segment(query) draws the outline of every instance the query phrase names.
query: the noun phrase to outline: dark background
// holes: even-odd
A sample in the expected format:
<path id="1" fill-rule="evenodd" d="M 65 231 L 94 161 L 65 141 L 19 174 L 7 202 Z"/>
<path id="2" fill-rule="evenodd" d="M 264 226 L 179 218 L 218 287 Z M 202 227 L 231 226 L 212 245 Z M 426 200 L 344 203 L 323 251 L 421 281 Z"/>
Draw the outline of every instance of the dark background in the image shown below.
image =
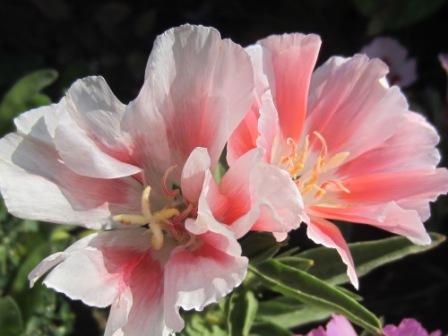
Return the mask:
<path id="1" fill-rule="evenodd" d="M 415 109 L 425 115 L 441 131 L 442 141 L 441 147 L 444 166 L 448 155 L 446 144 L 446 76 L 437 59 L 437 53 L 448 52 L 448 2 L 436 0 L 403 0 L 391 1 L 371 0 L 245 1 L 148 1 L 144 2 L 118 1 L 18 0 L 0 2 L 0 97 L 22 76 L 36 69 L 53 68 L 59 72 L 59 79 L 44 91 L 54 100 L 58 100 L 69 85 L 77 78 L 94 74 L 103 75 L 115 93 L 125 103 L 135 97 L 142 83 L 145 64 L 156 35 L 173 26 L 188 23 L 211 25 L 220 30 L 223 37 L 228 37 L 245 46 L 267 35 L 286 32 L 316 33 L 321 35 L 323 43 L 318 63 L 322 63 L 331 55 L 353 55 L 376 36 L 384 35 L 394 37 L 407 47 L 411 56 L 418 59 L 418 81 L 405 91 Z M 385 316 L 386 321 L 395 323 L 408 316 L 419 319 L 429 329 L 441 328 L 448 332 L 448 291 L 447 244 L 434 251 L 381 268 L 361 280 L 361 295 L 365 297 L 365 304 L 378 315 Z M 74 335 L 97 335 L 96 324 L 89 309 L 76 302 L 70 302 L 71 308 L 76 313 Z M 432 230 L 447 234 L 447 201 L 443 197 L 433 208 L 433 216 L 427 226 Z M 381 232 L 361 226 L 345 232 L 350 241 L 368 240 L 387 236 Z M 293 234 L 293 241 L 306 245 L 302 231 Z"/>

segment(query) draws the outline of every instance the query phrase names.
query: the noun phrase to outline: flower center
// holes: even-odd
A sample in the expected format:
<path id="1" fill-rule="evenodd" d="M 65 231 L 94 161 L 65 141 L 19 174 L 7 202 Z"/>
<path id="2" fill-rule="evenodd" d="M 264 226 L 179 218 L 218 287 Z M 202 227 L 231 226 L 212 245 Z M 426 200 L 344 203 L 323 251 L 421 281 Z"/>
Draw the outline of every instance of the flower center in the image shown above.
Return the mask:
<path id="1" fill-rule="evenodd" d="M 303 145 L 300 148 L 292 138 L 287 138 L 287 144 L 289 148 L 288 154 L 280 157 L 280 164 L 284 169 L 288 171 L 291 177 L 299 189 L 303 197 L 308 199 L 309 203 L 314 203 L 321 200 L 326 195 L 329 188 L 332 187 L 347 193 L 351 193 L 340 180 L 334 177 L 332 170 L 340 166 L 347 159 L 350 154 L 349 152 L 339 152 L 329 156 L 327 142 L 319 132 L 313 132 L 312 134 L 320 145 L 320 151 L 313 150 L 310 145 L 310 135 L 306 135 Z"/>
<path id="2" fill-rule="evenodd" d="M 119 214 L 112 217 L 114 221 L 127 225 L 148 226 L 150 237 L 151 247 L 155 250 L 160 250 L 164 244 L 164 237 L 165 233 L 169 233 L 172 238 L 178 242 L 186 243 L 189 245 L 194 242 L 194 237 L 188 234 L 183 227 L 183 221 L 187 218 L 194 214 L 194 208 L 192 204 L 184 205 L 184 202 L 176 202 L 176 206 L 173 206 L 175 198 L 178 194 L 180 190 L 172 190 L 167 187 L 166 183 L 167 177 L 172 171 L 174 167 L 170 167 L 165 174 L 163 178 L 162 189 L 166 196 L 172 200 L 171 205 L 154 212 L 151 209 L 151 204 L 150 200 L 151 190 L 151 186 L 146 186 L 143 191 L 141 197 L 141 214 Z"/>

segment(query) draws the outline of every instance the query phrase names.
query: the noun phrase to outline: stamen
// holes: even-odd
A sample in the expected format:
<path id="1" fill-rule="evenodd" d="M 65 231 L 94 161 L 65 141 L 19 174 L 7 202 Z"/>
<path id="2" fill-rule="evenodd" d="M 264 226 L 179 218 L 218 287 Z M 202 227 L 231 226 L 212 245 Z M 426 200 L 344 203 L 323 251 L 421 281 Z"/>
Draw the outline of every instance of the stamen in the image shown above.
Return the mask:
<path id="1" fill-rule="evenodd" d="M 313 133 L 319 140 L 321 144 L 321 154 L 324 158 L 325 157 L 328 155 L 328 149 L 326 141 L 322 135 L 319 132 L 315 131 Z"/>
<path id="2" fill-rule="evenodd" d="M 325 166 L 325 170 L 323 171 L 327 171 L 331 169 L 335 168 L 339 166 L 347 159 L 350 154 L 350 152 L 340 152 L 335 154 L 327 161 L 327 162 Z"/>

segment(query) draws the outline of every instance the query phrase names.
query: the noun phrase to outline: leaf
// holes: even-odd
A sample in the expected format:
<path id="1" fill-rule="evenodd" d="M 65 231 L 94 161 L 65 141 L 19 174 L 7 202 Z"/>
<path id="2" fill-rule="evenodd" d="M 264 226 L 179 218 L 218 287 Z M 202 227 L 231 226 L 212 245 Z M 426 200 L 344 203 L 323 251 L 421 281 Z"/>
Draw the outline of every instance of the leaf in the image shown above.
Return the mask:
<path id="1" fill-rule="evenodd" d="M 314 262 L 313 260 L 300 257 L 296 256 L 287 256 L 283 257 L 279 257 L 275 258 L 277 260 L 283 264 L 284 264 L 290 267 L 299 269 L 300 270 L 306 271 L 311 267 L 313 266 Z"/>
<path id="2" fill-rule="evenodd" d="M 431 244 L 427 245 L 415 245 L 405 238 L 397 236 L 395 237 L 372 241 L 349 244 L 350 250 L 352 254 L 358 276 L 360 277 L 383 265 L 396 261 L 410 255 L 427 251 L 441 244 L 446 239 L 443 235 L 436 233 L 430 233 L 432 240 Z M 342 262 L 337 252 L 333 249 L 320 247 L 305 251 L 299 254 L 300 257 L 313 260 L 316 263 L 307 271 L 311 274 L 334 285 L 343 284 L 349 282 L 346 272 L 346 266 Z"/>
<path id="3" fill-rule="evenodd" d="M 266 233 L 251 233 L 245 237 L 241 240 L 241 244 L 243 251 L 243 255 L 247 256 L 250 259 L 251 263 L 256 264 L 272 257 L 279 251 L 282 246 L 281 244 L 277 243 L 273 235 Z"/>
<path id="4" fill-rule="evenodd" d="M 267 322 L 263 322 L 261 323 L 257 323 L 252 329 L 250 336 L 293 336 L 293 334 L 288 330 L 284 328 L 279 326 L 279 325 Z"/>
<path id="5" fill-rule="evenodd" d="M 230 336 L 248 336 L 255 318 L 257 312 L 258 306 L 258 302 L 253 292 L 249 291 L 243 291 L 239 290 L 234 292 L 231 297 L 229 302 L 227 322 L 227 326 L 228 332 Z"/>
<path id="6" fill-rule="evenodd" d="M 287 297 L 281 296 L 270 300 L 259 303 L 259 309 L 257 315 L 257 321 L 267 322 L 275 324 L 284 328 L 294 328 L 308 323 L 321 321 L 326 319 L 331 315 L 332 311 L 317 306 L 309 305 L 305 305 L 299 300 Z"/>
<path id="7" fill-rule="evenodd" d="M 39 106 L 48 104 L 52 101 L 47 96 L 41 93 L 42 90 L 54 82 L 58 76 L 58 74 L 55 70 L 49 69 L 43 69 L 31 73 L 19 79 L 5 95 L 0 104 L 0 121 L 3 123 L 7 123 L 18 114 L 28 109 Z"/>
<path id="8" fill-rule="evenodd" d="M 336 287 L 329 284 L 305 272 L 287 266 L 276 260 L 270 260 L 255 267 L 251 265 L 250 270 L 258 276 L 264 282 L 265 286 L 272 290 L 282 294 L 288 297 L 295 298 L 306 304 L 320 307 L 331 311 L 337 313 L 343 314 L 353 322 L 358 325 L 373 333 L 379 333 L 381 326 L 379 319 L 362 305 Z"/>
<path id="9" fill-rule="evenodd" d="M 17 304 L 10 296 L 6 297 L 0 298 L 0 335 L 5 336 L 15 336 L 19 334 L 23 329 L 23 322 L 20 310 Z"/>
<path id="10" fill-rule="evenodd" d="M 191 314 L 185 317 L 186 326 L 178 335 L 185 336 L 228 336 L 227 333 L 218 326 L 212 325 L 206 320 L 204 316 L 196 313 L 195 314 Z"/>

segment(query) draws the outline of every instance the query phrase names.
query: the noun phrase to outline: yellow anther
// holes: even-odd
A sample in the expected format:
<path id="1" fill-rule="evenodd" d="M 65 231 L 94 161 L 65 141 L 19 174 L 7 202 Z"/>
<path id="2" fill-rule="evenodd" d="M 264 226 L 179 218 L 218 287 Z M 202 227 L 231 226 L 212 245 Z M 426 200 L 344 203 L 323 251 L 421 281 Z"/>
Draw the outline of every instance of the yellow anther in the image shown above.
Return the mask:
<path id="1" fill-rule="evenodd" d="M 139 226 L 147 224 L 147 222 L 146 218 L 140 215 L 120 214 L 119 215 L 115 215 L 112 219 L 117 222 L 119 222 L 126 225 L 139 225 Z"/>

